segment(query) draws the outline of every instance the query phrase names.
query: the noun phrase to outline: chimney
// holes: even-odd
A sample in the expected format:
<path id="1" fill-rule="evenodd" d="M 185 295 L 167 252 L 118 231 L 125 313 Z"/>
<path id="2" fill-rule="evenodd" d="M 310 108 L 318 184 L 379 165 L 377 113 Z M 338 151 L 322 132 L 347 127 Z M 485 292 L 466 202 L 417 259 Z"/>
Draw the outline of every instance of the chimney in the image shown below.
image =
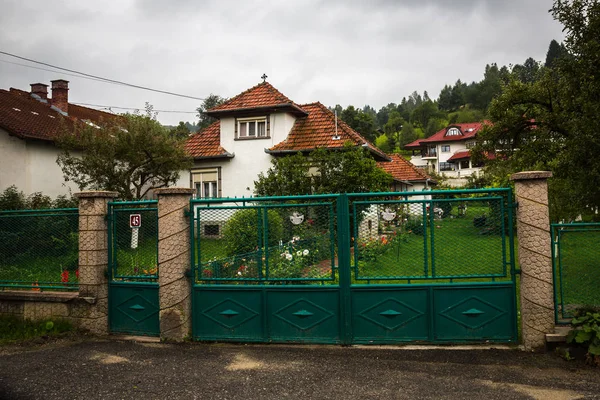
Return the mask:
<path id="1" fill-rule="evenodd" d="M 34 84 L 30 84 L 31 88 L 31 94 L 34 94 L 38 96 L 43 100 L 47 100 L 47 96 L 48 92 L 47 87 L 48 89 L 48 85 L 41 83 L 32 83 Z"/>
<path id="2" fill-rule="evenodd" d="M 68 85 L 69 81 L 60 79 L 51 81 L 52 85 L 52 95 L 51 104 L 67 114 L 68 112 Z"/>

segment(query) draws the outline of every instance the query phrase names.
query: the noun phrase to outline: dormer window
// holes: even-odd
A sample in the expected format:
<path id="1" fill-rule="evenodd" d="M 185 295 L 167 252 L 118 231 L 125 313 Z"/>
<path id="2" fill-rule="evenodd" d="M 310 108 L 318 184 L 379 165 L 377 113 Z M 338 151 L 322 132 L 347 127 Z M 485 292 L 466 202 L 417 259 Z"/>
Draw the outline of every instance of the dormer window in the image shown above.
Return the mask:
<path id="1" fill-rule="evenodd" d="M 267 117 L 241 118 L 236 119 L 236 139 L 244 139 L 269 138 L 269 126 Z"/>
<path id="2" fill-rule="evenodd" d="M 461 133 L 458 128 L 451 128 L 447 130 L 446 136 L 460 136 L 461 134 Z"/>

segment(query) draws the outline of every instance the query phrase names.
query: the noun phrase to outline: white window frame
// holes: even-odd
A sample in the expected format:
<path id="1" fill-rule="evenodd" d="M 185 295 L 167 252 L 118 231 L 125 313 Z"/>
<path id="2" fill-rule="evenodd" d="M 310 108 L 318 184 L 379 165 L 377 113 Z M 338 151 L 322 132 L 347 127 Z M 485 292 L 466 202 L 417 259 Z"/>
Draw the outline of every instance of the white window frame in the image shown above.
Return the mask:
<path id="1" fill-rule="evenodd" d="M 248 139 L 267 138 L 269 137 L 269 133 L 267 129 L 267 117 L 254 117 L 250 118 L 239 118 L 236 120 L 237 128 L 237 139 Z M 264 131 L 259 135 L 259 123 L 264 123 Z M 254 135 L 249 135 L 251 123 L 254 125 Z M 246 134 L 242 135 L 242 125 L 245 125 L 245 133 Z"/>
<path id="2" fill-rule="evenodd" d="M 449 129 L 448 130 L 445 136 L 461 136 L 461 133 L 459 129 L 454 127 Z"/>
<path id="3" fill-rule="evenodd" d="M 191 184 L 191 188 L 195 190 L 194 194 L 195 198 L 218 198 L 220 191 L 220 182 L 219 175 L 220 173 L 219 168 L 207 168 L 203 169 L 194 169 L 190 171 Z M 215 174 L 216 180 L 212 179 L 204 181 L 204 176 L 209 174 Z M 206 193 L 206 188 L 205 184 L 208 184 L 208 193 Z"/>
<path id="4" fill-rule="evenodd" d="M 441 145 L 441 152 L 444 153 L 450 152 L 450 145 Z M 446 150 L 444 149 L 447 148 Z"/>

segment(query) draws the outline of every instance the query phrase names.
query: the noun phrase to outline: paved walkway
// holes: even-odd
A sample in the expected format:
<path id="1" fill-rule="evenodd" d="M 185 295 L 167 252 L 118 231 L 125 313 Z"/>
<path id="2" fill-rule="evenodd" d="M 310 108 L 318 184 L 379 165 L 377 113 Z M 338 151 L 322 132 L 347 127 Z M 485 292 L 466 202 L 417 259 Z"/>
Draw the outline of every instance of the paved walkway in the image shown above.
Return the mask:
<path id="1" fill-rule="evenodd" d="M 587 367 L 580 363 L 563 361 L 553 355 L 524 353 L 516 350 L 400 350 L 393 348 L 347 348 L 328 346 L 241 345 L 192 343 L 182 344 L 139 343 L 119 341 L 91 340 L 77 342 L 66 340 L 24 348 L 10 347 L 0 348 L 0 399 L 317 399 L 418 399 L 429 398 L 452 399 L 559 399 L 600 398 L 600 370 Z"/>

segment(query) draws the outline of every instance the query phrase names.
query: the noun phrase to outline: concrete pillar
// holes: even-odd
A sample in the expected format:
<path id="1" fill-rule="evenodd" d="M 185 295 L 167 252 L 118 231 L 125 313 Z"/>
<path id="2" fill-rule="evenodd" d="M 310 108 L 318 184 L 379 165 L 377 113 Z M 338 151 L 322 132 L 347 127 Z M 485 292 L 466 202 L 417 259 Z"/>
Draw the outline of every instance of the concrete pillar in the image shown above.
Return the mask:
<path id="1" fill-rule="evenodd" d="M 103 191 L 86 191 L 73 194 L 79 199 L 79 297 L 86 299 L 89 304 L 83 303 L 77 313 L 80 327 L 87 329 L 96 334 L 108 334 L 108 281 L 105 274 L 108 267 L 108 245 L 106 216 L 108 211 L 108 202 L 117 196 L 117 192 Z"/>
<path id="2" fill-rule="evenodd" d="M 190 267 L 190 232 L 189 219 L 186 215 L 194 189 L 184 188 L 166 188 L 156 190 L 158 197 L 158 228 L 159 234 L 158 245 L 159 279 L 160 329 L 162 339 L 180 341 L 189 336 L 191 325 L 191 286 L 190 281 L 186 276 L 186 272 Z"/>
<path id="3" fill-rule="evenodd" d="M 552 173 L 548 171 L 530 171 L 513 174 L 510 179 L 515 181 L 515 190 L 517 206 L 517 234 L 519 246 L 518 251 L 521 272 L 520 285 L 522 336 L 523 344 L 526 350 L 539 350 L 545 346 L 545 334 L 554 332 L 554 306 L 550 227 L 549 216 L 547 179 L 551 177 Z"/>

